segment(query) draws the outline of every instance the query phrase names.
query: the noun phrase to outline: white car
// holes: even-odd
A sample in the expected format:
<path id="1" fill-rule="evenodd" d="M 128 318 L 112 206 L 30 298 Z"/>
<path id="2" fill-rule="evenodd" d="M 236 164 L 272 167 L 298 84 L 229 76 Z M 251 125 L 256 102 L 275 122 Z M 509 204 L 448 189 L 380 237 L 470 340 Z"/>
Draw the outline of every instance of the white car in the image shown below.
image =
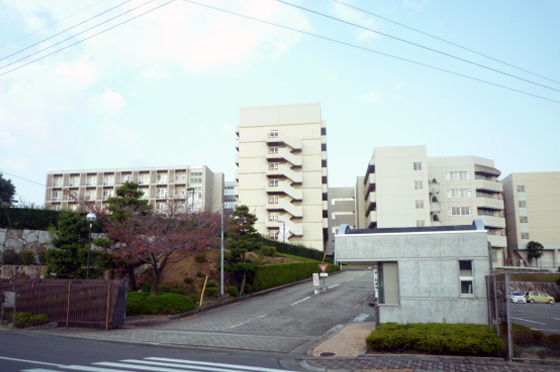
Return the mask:
<path id="1" fill-rule="evenodd" d="M 516 291 L 514 291 L 510 293 L 510 298 L 512 303 L 527 303 L 527 301 L 525 296 L 522 292 Z"/>

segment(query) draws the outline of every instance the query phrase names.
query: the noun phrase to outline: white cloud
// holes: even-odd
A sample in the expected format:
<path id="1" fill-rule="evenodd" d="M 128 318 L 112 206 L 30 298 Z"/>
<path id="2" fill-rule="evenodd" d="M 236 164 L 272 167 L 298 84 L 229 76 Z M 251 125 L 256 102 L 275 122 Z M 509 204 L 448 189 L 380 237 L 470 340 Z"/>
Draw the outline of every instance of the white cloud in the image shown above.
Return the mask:
<path id="1" fill-rule="evenodd" d="M 107 88 L 106 92 L 102 95 L 104 103 L 105 103 L 107 108 L 112 112 L 120 111 L 122 109 L 126 106 L 126 103 L 123 97 L 118 93 L 114 92 L 109 88 Z"/>
<path id="2" fill-rule="evenodd" d="M 91 85 L 97 80 L 97 76 L 95 67 L 89 62 L 81 61 L 74 64 L 60 64 L 55 67 L 54 73 L 59 76 L 63 77 L 67 77 L 79 83 L 86 85 Z"/>
<path id="3" fill-rule="evenodd" d="M 424 7 L 429 5 L 429 1 L 427 0 L 403 0 L 403 3 L 405 6 L 415 10 L 419 12 L 423 10 Z"/>
<path id="4" fill-rule="evenodd" d="M 360 99 L 367 102 L 374 103 L 379 101 L 380 99 L 381 101 L 382 96 L 380 92 L 372 91 L 369 92 L 361 96 Z"/>

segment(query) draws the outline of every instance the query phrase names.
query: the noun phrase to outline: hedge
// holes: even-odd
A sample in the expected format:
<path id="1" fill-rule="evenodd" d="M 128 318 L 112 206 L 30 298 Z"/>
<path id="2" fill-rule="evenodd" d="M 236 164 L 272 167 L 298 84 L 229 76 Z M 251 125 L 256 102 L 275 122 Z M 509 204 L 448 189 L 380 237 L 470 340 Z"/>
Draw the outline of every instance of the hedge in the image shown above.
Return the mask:
<path id="1" fill-rule="evenodd" d="M 301 246 L 281 242 L 274 240 L 270 240 L 262 237 L 259 239 L 262 246 L 269 246 L 276 247 L 277 253 L 283 253 L 303 257 L 314 259 L 318 261 L 322 261 L 324 256 L 323 252 L 318 250 Z M 332 258 L 328 257 L 324 261 L 331 263 L 333 262 Z"/>
<path id="2" fill-rule="evenodd" d="M 502 356 L 505 351 L 505 344 L 497 334 L 488 326 L 477 324 L 447 324 L 435 323 L 399 325 L 395 323 L 380 324 L 365 340 L 369 351 L 396 352 L 415 352 L 442 355 L 485 356 Z"/>
<path id="3" fill-rule="evenodd" d="M 127 302 L 127 315 L 154 314 L 175 314 L 187 312 L 195 309 L 196 307 L 192 299 L 186 296 L 173 293 L 166 293 L 150 296 L 149 293 L 143 292 L 129 292 Z"/>
<path id="4" fill-rule="evenodd" d="M 319 265 L 322 262 L 317 261 L 313 262 L 303 262 L 279 264 L 261 265 L 257 270 L 253 279 L 253 291 L 262 290 L 294 282 L 311 277 L 313 273 L 321 272 Z M 339 270 L 339 266 L 331 264 L 330 263 L 326 272 L 334 272 Z"/>
<path id="5" fill-rule="evenodd" d="M 58 222 L 60 211 L 22 208 L 6 208 L 0 215 L 0 228 L 10 229 L 9 228 L 21 230 L 25 229 L 32 230 L 39 230 L 48 231 L 49 227 L 54 227 L 58 226 Z"/>

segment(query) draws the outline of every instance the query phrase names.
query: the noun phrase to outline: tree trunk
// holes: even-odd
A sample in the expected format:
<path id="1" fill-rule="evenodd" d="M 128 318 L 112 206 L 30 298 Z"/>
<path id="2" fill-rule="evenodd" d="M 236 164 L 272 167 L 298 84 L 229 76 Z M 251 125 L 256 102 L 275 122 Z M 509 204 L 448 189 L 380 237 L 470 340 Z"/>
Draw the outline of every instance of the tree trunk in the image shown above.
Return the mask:
<path id="1" fill-rule="evenodd" d="M 134 272 L 135 267 L 133 266 L 126 266 L 125 269 L 125 271 L 129 279 L 130 287 L 132 291 L 137 291 L 138 289 L 138 287 L 136 279 Z"/>
<path id="2" fill-rule="evenodd" d="M 241 283 L 240 285 L 239 294 L 240 296 L 244 294 L 244 289 L 246 281 L 246 271 L 244 271 L 242 277 Z"/>

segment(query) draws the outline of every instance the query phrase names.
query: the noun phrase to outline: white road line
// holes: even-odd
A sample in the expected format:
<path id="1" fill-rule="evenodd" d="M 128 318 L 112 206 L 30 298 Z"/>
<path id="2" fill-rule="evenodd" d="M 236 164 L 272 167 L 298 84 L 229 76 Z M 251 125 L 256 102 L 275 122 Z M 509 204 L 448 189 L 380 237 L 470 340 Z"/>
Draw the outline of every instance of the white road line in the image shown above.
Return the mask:
<path id="1" fill-rule="evenodd" d="M 340 285 L 341 284 L 335 284 L 326 288 L 331 289 L 336 287 Z"/>
<path id="2" fill-rule="evenodd" d="M 129 372 L 128 369 L 132 369 L 136 371 L 164 372 L 197 372 L 193 369 L 187 369 L 188 367 L 177 366 L 179 368 L 168 368 L 152 366 L 145 366 L 132 364 L 113 362 L 99 362 L 93 364 L 110 367 L 123 368 L 118 370 L 119 372 L 125 369 Z M 217 369 L 216 372 L 224 372 L 228 370 L 223 370 Z M 116 371 L 115 369 L 110 371 Z M 103 370 L 99 372 L 104 372 Z"/>
<path id="3" fill-rule="evenodd" d="M 517 320 L 526 322 L 531 323 L 543 325 L 546 325 L 546 323 L 542 323 L 528 320 L 520 318 L 512 317 L 511 318 L 511 319 L 515 319 Z"/>
<path id="4" fill-rule="evenodd" d="M 263 367 L 255 367 L 245 366 L 230 364 L 217 363 L 196 361 L 176 359 L 166 358 L 153 357 L 143 358 L 146 360 L 152 360 L 156 361 L 169 362 L 181 364 L 193 365 L 210 366 L 214 366 L 235 369 L 240 369 L 244 371 L 271 372 L 291 372 L 285 370 L 265 368 Z"/>
<path id="5" fill-rule="evenodd" d="M 61 372 L 58 370 L 44 369 L 40 368 L 38 369 L 33 369 L 21 370 L 21 372 Z"/>
<path id="6" fill-rule="evenodd" d="M 64 367 L 64 365 L 37 361 L 22 359 L 6 357 L 1 357 L 0 355 L 0 360 L 6 360 L 22 362 L 33 364 L 37 364 L 55 367 L 62 368 Z"/>
<path id="7" fill-rule="evenodd" d="M 311 298 L 310 296 L 309 296 L 305 298 L 296 302 L 292 303 L 291 306 L 293 306 L 303 302 Z"/>
<path id="8" fill-rule="evenodd" d="M 370 316 L 367 314 L 360 314 L 360 315 L 356 317 L 353 321 L 354 323 L 363 322 Z"/>
<path id="9" fill-rule="evenodd" d="M 353 278 L 346 280 L 346 282 L 349 282 L 354 280 L 354 278 Z"/>
<path id="10" fill-rule="evenodd" d="M 230 329 L 238 327 L 246 324 L 255 320 L 257 320 L 267 316 L 269 314 L 265 314 L 258 317 L 250 319 L 246 321 L 235 325 L 230 327 L 227 327 Z"/>
<path id="11" fill-rule="evenodd" d="M 68 365 L 70 366 L 65 366 L 62 368 L 66 369 L 75 370 L 83 372 L 131 372 L 120 369 L 116 370 L 117 369 L 113 369 L 94 367 L 85 366 L 73 365 Z M 182 372 L 186 372 L 184 371 L 179 371 Z"/>

